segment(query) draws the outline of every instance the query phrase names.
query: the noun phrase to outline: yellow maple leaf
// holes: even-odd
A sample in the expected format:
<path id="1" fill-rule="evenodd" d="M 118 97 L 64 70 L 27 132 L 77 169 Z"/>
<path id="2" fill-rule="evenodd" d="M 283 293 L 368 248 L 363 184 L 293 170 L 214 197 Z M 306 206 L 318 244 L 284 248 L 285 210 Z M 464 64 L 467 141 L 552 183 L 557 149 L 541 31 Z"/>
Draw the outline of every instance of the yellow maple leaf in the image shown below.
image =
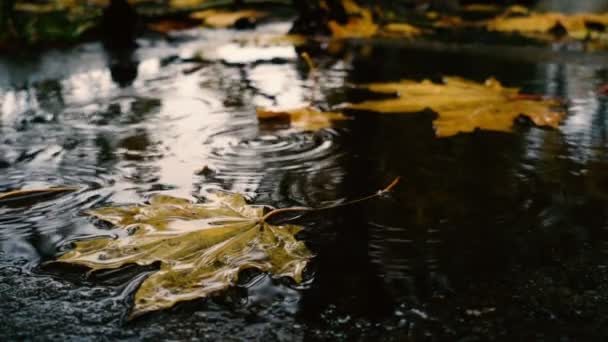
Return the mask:
<path id="1" fill-rule="evenodd" d="M 537 125 L 542 126 L 557 127 L 564 115 L 563 110 L 554 110 L 560 103 L 555 99 L 541 99 L 520 95 L 518 89 L 503 87 L 497 80 L 490 78 L 484 83 L 479 83 L 456 77 L 444 77 L 444 84 L 437 84 L 427 80 L 420 82 L 409 80 L 404 80 L 399 82 L 371 84 L 365 87 L 374 92 L 395 94 L 399 97 L 380 100 L 374 100 L 348 105 L 350 109 L 367 110 L 388 113 L 418 112 L 428 108 L 437 113 L 438 118 L 433 122 L 437 136 L 442 137 L 452 136 L 461 132 L 471 132 L 477 129 L 500 131 L 510 131 L 516 118 L 521 115 L 527 116 Z"/>
<path id="2" fill-rule="evenodd" d="M 263 207 L 247 205 L 244 198 L 237 194 L 215 193 L 207 203 L 196 204 L 184 199 L 160 195 L 153 197 L 148 205 L 104 208 L 88 211 L 88 214 L 110 223 L 125 231 L 116 238 L 104 237 L 76 242 L 74 249 L 59 257 L 57 261 L 85 266 L 93 271 L 119 268 L 128 264 L 149 265 L 159 262 L 160 268 L 145 279 L 135 293 L 134 304 L 130 318 L 149 312 L 168 308 L 179 302 L 206 297 L 234 285 L 241 270 L 253 268 L 280 277 L 290 277 L 299 283 L 302 279 L 302 273 L 307 263 L 313 256 L 303 243 L 293 237 L 303 228 L 293 225 L 276 226 L 268 224 L 265 220 L 272 212 L 264 216 Z"/>
<path id="3" fill-rule="evenodd" d="M 570 37 L 577 39 L 585 39 L 594 31 L 590 29 L 590 25 L 595 24 L 604 27 L 608 26 L 608 13 L 599 14 L 585 13 L 581 13 L 569 15 L 555 12 L 539 13 L 533 12 L 529 12 L 524 15 L 511 16 L 512 10 L 506 14 L 488 21 L 485 26 L 490 30 L 505 32 L 517 32 L 525 34 L 545 33 L 549 33 L 557 27 L 562 27 Z M 516 13 L 521 14 L 521 12 Z"/>
<path id="4" fill-rule="evenodd" d="M 298 128 L 304 130 L 311 131 L 315 131 L 332 126 L 333 121 L 347 120 L 349 118 L 338 112 L 325 112 L 309 107 L 288 110 L 277 110 L 258 108 L 256 111 L 257 116 L 260 121 L 281 120 L 289 121 L 292 127 Z"/>
<path id="5" fill-rule="evenodd" d="M 334 38 L 367 38 L 375 36 L 404 37 L 412 37 L 421 34 L 422 30 L 412 25 L 405 23 L 389 23 L 382 25 L 375 23 L 373 17 L 372 12 L 368 9 L 360 6 L 355 2 L 351 0 L 342 0 L 342 5 L 348 17 L 347 22 L 342 24 L 334 20 L 328 21 L 328 26 Z"/>

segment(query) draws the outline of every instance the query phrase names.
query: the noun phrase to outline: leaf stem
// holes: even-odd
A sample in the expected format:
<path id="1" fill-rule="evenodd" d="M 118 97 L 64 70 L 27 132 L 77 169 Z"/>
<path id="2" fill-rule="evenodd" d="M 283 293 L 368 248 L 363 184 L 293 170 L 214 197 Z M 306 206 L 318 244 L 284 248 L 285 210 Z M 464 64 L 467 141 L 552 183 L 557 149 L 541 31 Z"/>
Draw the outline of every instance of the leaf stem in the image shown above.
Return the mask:
<path id="1" fill-rule="evenodd" d="M 325 207 L 316 208 L 304 207 L 295 207 L 275 209 L 269 212 L 263 216 L 260 220 L 260 222 L 264 223 L 271 217 L 282 213 L 289 212 L 306 212 L 326 210 L 333 209 L 337 208 L 351 205 L 365 201 L 381 196 L 395 188 L 400 181 L 400 177 L 396 177 L 388 186 L 374 194 L 370 195 L 357 199 L 343 203 L 338 204 Z"/>

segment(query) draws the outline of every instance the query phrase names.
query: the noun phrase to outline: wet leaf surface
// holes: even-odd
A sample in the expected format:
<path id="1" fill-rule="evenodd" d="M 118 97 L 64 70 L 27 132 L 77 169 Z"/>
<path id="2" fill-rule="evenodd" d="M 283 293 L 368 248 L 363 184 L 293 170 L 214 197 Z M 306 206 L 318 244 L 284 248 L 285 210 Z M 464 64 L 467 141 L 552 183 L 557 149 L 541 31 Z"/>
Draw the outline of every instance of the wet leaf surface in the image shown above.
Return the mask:
<path id="1" fill-rule="evenodd" d="M 185 199 L 159 195 L 152 197 L 148 206 L 111 207 L 96 209 L 86 213 L 125 230 L 118 239 L 100 238 L 77 242 L 74 249 L 60 257 L 59 261 L 88 267 L 93 271 L 119 268 L 127 264 L 150 265 L 160 261 L 160 269 L 145 279 L 136 291 L 131 318 L 148 312 L 168 308 L 179 302 L 202 298 L 233 286 L 242 270 L 253 268 L 280 277 L 289 277 L 298 283 L 302 281 L 302 272 L 312 254 L 303 243 L 294 237 L 302 228 L 294 225 L 274 226 L 263 221 L 263 207 L 248 206 L 243 197 L 237 194 L 215 193 L 206 204 L 194 204 Z"/>
<path id="2" fill-rule="evenodd" d="M 446 137 L 461 133 L 471 132 L 477 129 L 500 131 L 511 131 L 515 119 L 521 115 L 528 117 L 537 125 L 556 128 L 565 114 L 559 108 L 560 102 L 553 99 L 531 98 L 527 96 L 520 96 L 518 88 L 505 88 L 496 80 L 491 78 L 484 83 L 478 83 L 455 77 L 445 77 L 443 85 L 426 80 L 421 82 L 406 80 L 400 82 L 372 84 L 365 86 L 371 91 L 380 93 L 397 94 L 396 98 L 367 101 L 347 106 L 352 109 L 367 110 L 385 113 L 395 113 L 418 112 L 428 108 L 437 113 L 438 118 L 433 122 L 437 136 Z"/>

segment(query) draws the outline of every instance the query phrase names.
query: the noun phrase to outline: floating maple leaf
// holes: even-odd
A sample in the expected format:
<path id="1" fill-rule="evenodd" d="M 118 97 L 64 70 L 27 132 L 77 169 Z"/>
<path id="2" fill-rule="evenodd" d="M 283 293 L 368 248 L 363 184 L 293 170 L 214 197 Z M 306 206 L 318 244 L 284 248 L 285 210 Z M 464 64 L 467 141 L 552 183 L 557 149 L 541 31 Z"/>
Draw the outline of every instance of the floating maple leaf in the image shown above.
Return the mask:
<path id="1" fill-rule="evenodd" d="M 372 91 L 382 93 L 396 93 L 399 97 L 380 100 L 367 101 L 356 104 L 348 105 L 348 108 L 390 113 L 416 112 L 429 108 L 438 114 L 438 118 L 433 122 L 437 136 L 442 137 L 454 135 L 460 132 L 471 132 L 478 128 L 482 129 L 500 131 L 510 131 L 516 118 L 521 115 L 528 116 L 536 125 L 543 126 L 557 127 L 564 115 L 563 111 L 553 109 L 560 104 L 557 100 L 533 97 L 522 95 L 517 88 L 505 88 L 496 80 L 492 78 L 481 84 L 456 77 L 446 77 L 443 84 L 437 84 L 427 80 L 420 82 L 408 80 L 394 83 L 387 83 L 371 84 L 366 87 Z"/>
<path id="2" fill-rule="evenodd" d="M 281 277 L 290 277 L 301 283 L 303 270 L 312 255 L 302 241 L 297 241 L 294 236 L 303 228 L 294 225 L 274 226 L 266 223 L 262 207 L 248 206 L 243 197 L 237 194 L 215 193 L 207 203 L 194 204 L 185 199 L 159 195 L 152 197 L 149 205 L 103 208 L 86 212 L 91 215 L 125 230 L 119 238 L 100 238 L 77 242 L 74 249 L 58 258 L 60 262 L 83 265 L 93 270 L 114 269 L 127 264 L 149 265 L 160 261 L 160 269 L 145 279 L 136 292 L 131 317 L 154 311 L 168 308 L 179 302 L 205 297 L 234 285 L 242 269 L 254 268 Z"/>
<path id="3" fill-rule="evenodd" d="M 372 13 L 369 9 L 360 6 L 352 0 L 342 0 L 342 5 L 348 17 L 346 23 L 342 24 L 332 20 L 328 22 L 328 26 L 334 38 L 367 38 L 376 36 L 411 37 L 421 34 L 422 30 L 412 25 L 405 23 L 390 23 L 383 25 L 375 24 Z"/>
<path id="4" fill-rule="evenodd" d="M 320 111 L 311 107 L 305 107 L 288 110 L 272 110 L 259 108 L 256 111 L 257 116 L 260 121 L 282 120 L 289 121 L 292 127 L 298 128 L 303 130 L 312 131 L 316 131 L 324 128 L 331 127 L 332 123 L 335 121 L 347 120 L 349 118 L 338 112 L 326 112 Z"/>
<path id="5" fill-rule="evenodd" d="M 518 6 L 512 8 L 505 14 L 488 21 L 486 26 L 489 30 L 505 32 L 518 32 L 524 34 L 539 34 L 549 33 L 558 28 L 562 29 L 569 36 L 576 39 L 595 38 L 594 31 L 603 32 L 608 25 L 608 13 L 599 14 L 581 13 L 569 15 L 555 12 L 539 13 L 533 12 L 529 12 L 524 8 Z"/>

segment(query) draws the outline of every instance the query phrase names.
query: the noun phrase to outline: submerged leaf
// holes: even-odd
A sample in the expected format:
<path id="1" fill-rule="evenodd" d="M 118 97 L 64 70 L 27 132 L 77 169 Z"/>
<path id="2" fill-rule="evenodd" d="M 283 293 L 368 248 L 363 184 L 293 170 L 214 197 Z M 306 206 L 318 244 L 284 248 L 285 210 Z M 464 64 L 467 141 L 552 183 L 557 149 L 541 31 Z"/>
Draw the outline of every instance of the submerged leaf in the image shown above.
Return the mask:
<path id="1" fill-rule="evenodd" d="M 325 128 L 331 127 L 333 121 L 347 120 L 349 118 L 338 112 L 323 112 L 310 107 L 288 110 L 280 110 L 256 109 L 257 116 L 260 121 L 281 120 L 289 121 L 292 127 L 299 128 L 303 130 L 316 131 Z"/>
<path id="2" fill-rule="evenodd" d="M 281 277 L 290 277 L 301 283 L 303 270 L 312 255 L 303 243 L 293 236 L 303 228 L 294 225 L 272 226 L 263 220 L 263 208 L 247 205 L 244 198 L 237 194 L 216 193 L 206 203 L 194 204 L 185 199 L 157 195 L 152 198 L 149 205 L 142 206 L 110 207 L 89 211 L 88 214 L 126 230 L 118 239 L 100 238 L 77 242 L 73 250 L 59 257 L 58 261 L 86 266 L 94 271 L 119 268 L 127 264 L 149 265 L 160 261 L 160 269 L 145 279 L 136 292 L 131 317 L 171 307 L 176 303 L 205 297 L 234 285 L 241 270 L 252 268 Z"/>
<path id="3" fill-rule="evenodd" d="M 389 113 L 418 112 L 428 108 L 437 113 L 438 117 L 433 123 L 438 137 L 444 137 L 454 135 L 460 132 L 471 132 L 478 128 L 487 130 L 504 131 L 510 131 L 516 118 L 521 115 L 529 117 L 536 125 L 543 126 L 557 127 L 564 114 L 562 110 L 554 110 L 560 103 L 553 99 L 541 99 L 522 95 L 517 88 L 510 88 L 504 87 L 496 80 L 492 78 L 481 84 L 456 77 L 446 77 L 443 84 L 437 84 L 427 80 L 421 82 L 406 80 L 400 82 L 372 84 L 366 87 L 372 91 L 380 93 L 397 94 L 399 97 L 380 100 L 375 100 L 349 105 L 348 108 Z"/>

